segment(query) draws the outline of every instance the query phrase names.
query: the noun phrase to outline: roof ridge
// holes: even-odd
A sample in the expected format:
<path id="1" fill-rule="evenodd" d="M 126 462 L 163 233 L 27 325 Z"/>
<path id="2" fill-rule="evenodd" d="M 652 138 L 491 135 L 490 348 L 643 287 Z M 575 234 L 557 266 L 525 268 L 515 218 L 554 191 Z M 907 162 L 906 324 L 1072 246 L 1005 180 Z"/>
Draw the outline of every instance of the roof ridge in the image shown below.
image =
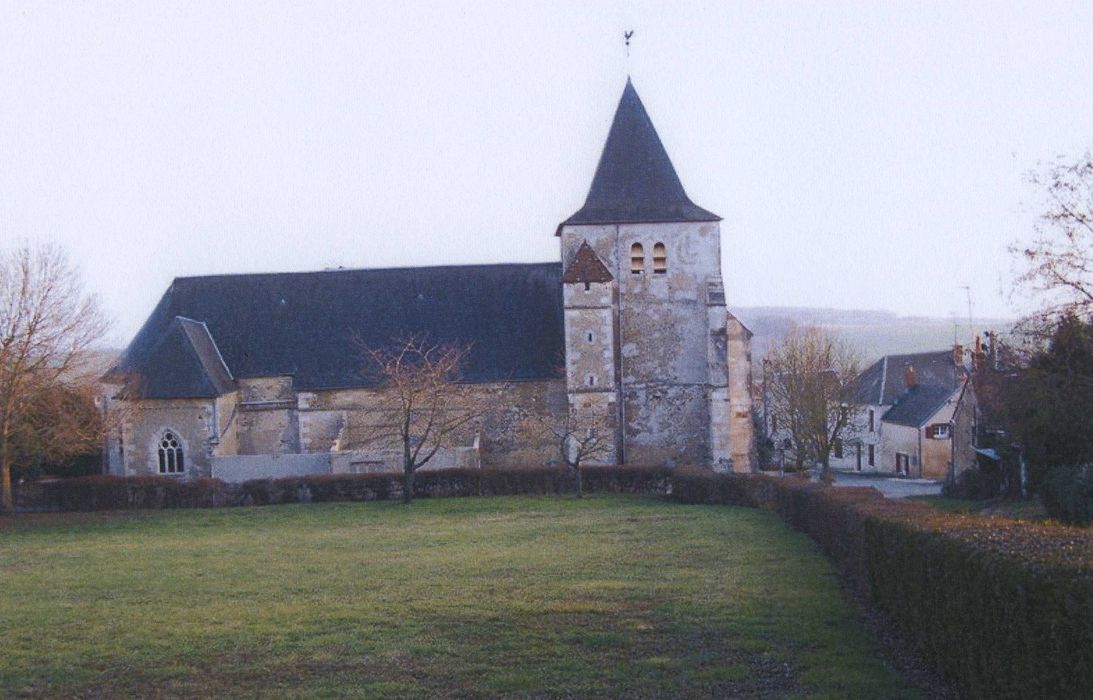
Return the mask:
<path id="1" fill-rule="evenodd" d="M 885 355 L 885 358 L 891 357 L 894 358 L 903 358 L 918 357 L 938 355 L 951 355 L 952 351 L 951 349 L 945 349 L 943 350 L 938 350 L 924 351 L 912 353 L 896 353 Z"/>
<path id="2" fill-rule="evenodd" d="M 341 267 L 316 270 L 261 272 L 233 272 L 186 276 L 180 276 L 173 278 L 172 282 L 182 281 L 250 277 L 279 277 L 371 272 L 402 272 L 414 270 L 467 269 L 514 267 L 558 266 L 562 263 L 555 261 L 544 261 L 542 262 L 514 262 L 453 264 L 383 267 Z M 187 319 L 193 321 L 197 319 Z"/>
<path id="3" fill-rule="evenodd" d="M 234 382 L 235 377 L 225 361 L 218 345 L 210 330 L 204 321 L 188 318 L 180 315 L 175 317 L 175 320 L 183 320 L 200 326 L 216 354 L 221 366 L 229 379 Z M 200 362 L 208 373 L 211 369 L 206 365 L 206 361 L 204 356 L 196 346 L 193 338 L 187 330 L 187 339 L 197 354 Z"/>

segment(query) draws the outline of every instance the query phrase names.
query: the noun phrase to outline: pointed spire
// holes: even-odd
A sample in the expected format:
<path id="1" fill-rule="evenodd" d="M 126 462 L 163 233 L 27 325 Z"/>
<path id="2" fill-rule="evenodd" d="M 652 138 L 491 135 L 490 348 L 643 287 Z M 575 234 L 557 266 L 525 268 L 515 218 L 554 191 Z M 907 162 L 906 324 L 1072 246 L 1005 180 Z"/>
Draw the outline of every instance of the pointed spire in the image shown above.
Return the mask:
<path id="1" fill-rule="evenodd" d="M 623 92 L 584 206 L 561 225 L 582 224 L 717 221 L 720 217 L 693 204 L 687 196 L 671 162 L 629 77 Z"/>
<path id="2" fill-rule="evenodd" d="M 611 282 L 614 278 L 588 243 L 584 241 L 577 251 L 573 261 L 566 270 L 561 281 L 565 283 L 602 283 Z"/>

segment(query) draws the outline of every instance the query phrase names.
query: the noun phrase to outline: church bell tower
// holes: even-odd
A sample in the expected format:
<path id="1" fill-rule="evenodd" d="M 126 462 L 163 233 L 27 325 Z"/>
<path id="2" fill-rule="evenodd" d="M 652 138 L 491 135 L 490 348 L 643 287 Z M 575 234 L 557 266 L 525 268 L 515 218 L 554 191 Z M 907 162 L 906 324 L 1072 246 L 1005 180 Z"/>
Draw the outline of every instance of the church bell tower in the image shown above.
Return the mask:
<path id="1" fill-rule="evenodd" d="M 728 319 L 720 262 L 720 218 L 690 201 L 631 81 L 627 80 L 584 206 L 558 226 L 563 267 L 568 387 L 571 417 L 595 413 L 615 427 L 615 461 L 638 465 L 711 465 L 719 471 L 750 471 L 750 445 L 731 445 L 730 423 L 739 411 L 730 410 Z M 737 396 L 737 408 L 748 401 Z"/>

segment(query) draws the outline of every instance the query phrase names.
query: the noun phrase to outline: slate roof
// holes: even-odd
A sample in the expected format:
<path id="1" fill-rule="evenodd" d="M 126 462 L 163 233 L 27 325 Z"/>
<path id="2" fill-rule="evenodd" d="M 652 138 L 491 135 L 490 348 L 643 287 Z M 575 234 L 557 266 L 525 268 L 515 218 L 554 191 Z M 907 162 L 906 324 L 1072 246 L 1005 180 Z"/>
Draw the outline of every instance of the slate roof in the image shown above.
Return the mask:
<path id="1" fill-rule="evenodd" d="M 877 405 L 892 405 L 907 390 L 905 378 L 907 366 L 914 366 L 916 386 L 940 386 L 951 392 L 959 385 L 958 369 L 953 361 L 953 355 L 951 350 L 931 352 L 885 356 L 863 371 L 859 376 L 857 382 L 858 387 L 857 396 L 862 403 Z"/>
<path id="2" fill-rule="evenodd" d="M 629 77 L 618 106 L 584 206 L 560 225 L 586 224 L 718 221 L 721 217 L 691 203 L 657 133 Z"/>
<path id="3" fill-rule="evenodd" d="M 357 340 L 372 348 L 409 335 L 425 336 L 433 342 L 471 345 L 463 380 L 475 382 L 556 378 L 564 364 L 563 308 L 560 263 L 545 263 L 322 271 L 306 273 L 249 274 L 178 278 L 172 283 L 111 374 L 141 377 L 139 395 L 150 398 L 213 396 L 227 388 L 231 378 L 291 375 L 298 390 L 369 386 Z"/>
<path id="4" fill-rule="evenodd" d="M 893 407 L 883 414 L 882 421 L 912 427 L 922 427 L 941 408 L 957 389 L 938 385 L 925 385 L 917 384 L 899 398 Z"/>
<path id="5" fill-rule="evenodd" d="M 563 275 L 562 283 L 602 283 L 611 282 L 614 278 L 587 242 L 583 241 L 577 252 L 573 261 Z"/>
<path id="6" fill-rule="evenodd" d="M 127 366 L 120 377 L 136 381 L 129 385 L 127 394 L 147 398 L 203 398 L 214 397 L 234 390 L 235 384 L 216 347 L 205 324 L 180 316 L 170 318 L 165 329 L 146 350 L 143 365 L 157 368 L 155 372 L 144 373 L 132 366 Z"/>

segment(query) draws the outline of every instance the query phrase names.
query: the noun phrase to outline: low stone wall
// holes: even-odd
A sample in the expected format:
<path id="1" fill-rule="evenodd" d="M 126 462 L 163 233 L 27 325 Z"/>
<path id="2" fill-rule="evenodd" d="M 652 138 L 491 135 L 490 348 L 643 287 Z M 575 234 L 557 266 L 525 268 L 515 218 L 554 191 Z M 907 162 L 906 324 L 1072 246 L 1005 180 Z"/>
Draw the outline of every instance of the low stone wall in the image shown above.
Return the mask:
<path id="1" fill-rule="evenodd" d="M 331 473 L 340 474 L 393 473 L 401 474 L 403 470 L 403 454 L 401 450 L 348 450 L 329 453 Z M 452 469 L 476 469 L 480 467 L 479 452 L 474 446 L 440 449 L 425 465 L 420 468 L 418 472 Z"/>
<path id="2" fill-rule="evenodd" d="M 266 455 L 241 455 L 216 457 L 212 458 L 212 477 L 229 483 L 238 483 L 255 479 L 266 479 L 331 473 L 331 453 L 307 453 L 300 454 Z"/>

